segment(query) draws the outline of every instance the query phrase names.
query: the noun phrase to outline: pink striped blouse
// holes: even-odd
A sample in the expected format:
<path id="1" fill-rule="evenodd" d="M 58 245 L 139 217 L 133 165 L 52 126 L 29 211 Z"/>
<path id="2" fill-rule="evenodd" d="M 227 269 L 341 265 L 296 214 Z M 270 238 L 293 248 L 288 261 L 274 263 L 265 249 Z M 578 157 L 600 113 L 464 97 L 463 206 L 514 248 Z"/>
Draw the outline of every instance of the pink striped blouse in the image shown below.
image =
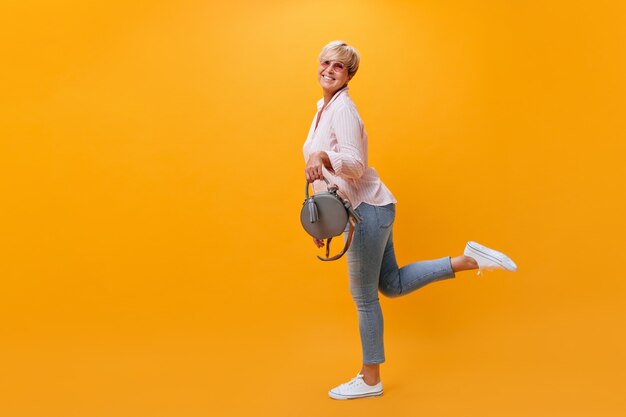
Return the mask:
<path id="1" fill-rule="evenodd" d="M 330 183 L 335 183 L 339 187 L 339 191 L 344 193 L 356 209 L 362 202 L 377 206 L 396 203 L 396 199 L 382 181 L 374 168 L 368 166 L 368 137 L 355 105 L 348 95 L 348 86 L 336 92 L 322 113 L 316 130 L 317 112 L 314 118 L 307 137 L 303 147 L 305 162 L 313 152 L 324 151 L 328 154 L 335 176 L 323 167 L 323 173 Z M 326 187 L 323 181 L 318 180 L 313 183 L 314 192 L 325 191 Z M 317 102 L 318 114 L 323 105 L 323 98 Z"/>

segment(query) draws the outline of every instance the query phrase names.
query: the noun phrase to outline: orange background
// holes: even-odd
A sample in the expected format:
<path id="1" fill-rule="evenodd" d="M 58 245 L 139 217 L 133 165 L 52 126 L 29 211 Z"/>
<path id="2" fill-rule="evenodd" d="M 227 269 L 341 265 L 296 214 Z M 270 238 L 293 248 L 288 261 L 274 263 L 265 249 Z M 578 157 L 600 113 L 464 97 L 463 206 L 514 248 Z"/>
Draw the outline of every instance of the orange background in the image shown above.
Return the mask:
<path id="1" fill-rule="evenodd" d="M 1 215 L 0 266 L 0 414 L 7 417 L 190 416 L 254 415 L 283 416 L 415 415 L 432 416 L 621 416 L 626 413 L 624 332 L 626 273 L 623 260 L 626 114 L 626 7 L 616 1 L 366 1 L 168 1 L 145 2 L 23 1 L 4 3 L 0 14 L 3 64 L 0 124 Z M 345 260 L 329 264 L 315 260 L 316 248 L 298 224 L 304 181 L 301 148 L 322 92 L 316 79 L 318 50 L 332 39 L 343 39 L 360 49 L 363 63 L 349 87 L 370 136 L 370 161 L 399 200 L 395 232 L 396 252 L 400 263 L 461 253 L 468 239 L 504 250 L 521 266 L 516 275 L 499 271 L 480 277 L 467 272 L 399 299 L 382 299 L 388 362 L 383 367 L 384 397 L 343 403 L 328 399 L 325 391 L 357 374 L 361 357 L 355 309 L 348 291 Z"/>

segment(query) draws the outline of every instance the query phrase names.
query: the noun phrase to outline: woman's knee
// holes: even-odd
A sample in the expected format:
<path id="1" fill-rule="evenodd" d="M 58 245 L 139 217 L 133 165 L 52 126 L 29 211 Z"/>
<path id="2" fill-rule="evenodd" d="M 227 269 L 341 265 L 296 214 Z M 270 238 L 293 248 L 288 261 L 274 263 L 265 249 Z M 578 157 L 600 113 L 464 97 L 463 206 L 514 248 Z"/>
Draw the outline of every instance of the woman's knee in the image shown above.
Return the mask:
<path id="1" fill-rule="evenodd" d="M 378 291 L 376 287 L 367 288 L 359 287 L 349 289 L 353 300 L 358 306 L 365 306 L 377 303 L 379 302 Z"/>
<path id="2" fill-rule="evenodd" d="M 389 286 L 380 286 L 379 289 L 380 293 L 389 298 L 394 298 L 398 297 L 402 295 L 402 293 L 401 289 Z"/>

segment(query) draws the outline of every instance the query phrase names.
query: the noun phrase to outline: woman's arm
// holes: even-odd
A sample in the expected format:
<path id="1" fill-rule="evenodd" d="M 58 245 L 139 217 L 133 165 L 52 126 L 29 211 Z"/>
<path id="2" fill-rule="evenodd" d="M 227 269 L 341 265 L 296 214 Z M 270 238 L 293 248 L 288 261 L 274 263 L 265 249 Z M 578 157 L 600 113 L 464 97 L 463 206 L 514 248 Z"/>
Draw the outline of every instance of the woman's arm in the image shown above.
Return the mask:
<path id="1" fill-rule="evenodd" d="M 362 123 L 355 108 L 348 106 L 344 106 L 335 113 L 333 119 L 333 126 L 338 144 L 339 151 L 330 151 L 325 152 L 334 171 L 335 175 L 350 179 L 357 179 L 361 177 L 367 167 L 367 145 L 364 141 Z"/>

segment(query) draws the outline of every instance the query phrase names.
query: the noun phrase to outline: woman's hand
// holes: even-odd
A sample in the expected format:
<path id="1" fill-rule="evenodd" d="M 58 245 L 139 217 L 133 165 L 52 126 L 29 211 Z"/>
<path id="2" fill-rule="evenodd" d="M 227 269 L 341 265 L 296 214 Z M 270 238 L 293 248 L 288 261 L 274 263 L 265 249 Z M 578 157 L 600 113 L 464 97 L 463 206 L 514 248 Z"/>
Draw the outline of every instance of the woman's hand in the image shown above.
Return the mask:
<path id="1" fill-rule="evenodd" d="M 322 240 L 316 239 L 318 238 L 313 238 L 313 240 L 317 247 L 320 248 L 324 246 L 324 241 Z"/>
<path id="2" fill-rule="evenodd" d="M 324 167 L 330 172 L 334 174 L 334 170 L 331 165 L 330 160 L 326 152 L 322 151 L 318 152 L 315 152 L 311 154 L 307 162 L 305 170 L 305 174 L 307 182 L 311 183 L 316 180 L 323 180 L 323 174 L 322 167 Z"/>

